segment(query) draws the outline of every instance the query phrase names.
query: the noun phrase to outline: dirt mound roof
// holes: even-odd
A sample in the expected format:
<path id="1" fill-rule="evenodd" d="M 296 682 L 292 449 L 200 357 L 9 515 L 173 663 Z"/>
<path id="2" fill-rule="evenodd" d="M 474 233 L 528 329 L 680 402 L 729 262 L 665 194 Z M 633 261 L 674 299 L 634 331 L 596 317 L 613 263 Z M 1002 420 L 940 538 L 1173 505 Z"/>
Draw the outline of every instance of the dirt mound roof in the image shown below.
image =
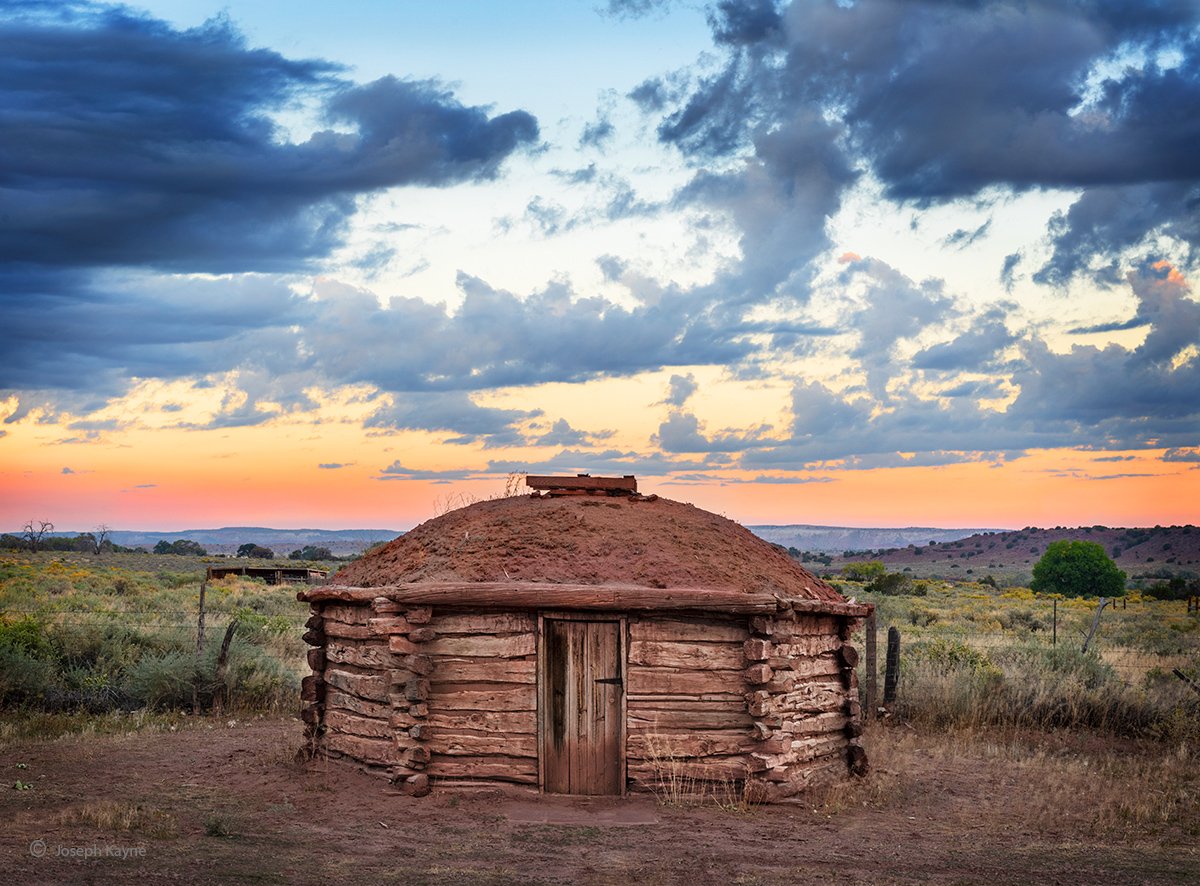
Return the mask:
<path id="1" fill-rule="evenodd" d="M 661 498 L 640 501 L 624 497 L 577 496 L 554 498 L 519 496 L 476 503 L 430 520 L 348 566 L 329 579 L 331 585 L 367 588 L 419 582 L 542 582 L 596 585 L 619 584 L 658 588 L 711 588 L 775 594 L 788 598 L 843 602 L 839 594 L 784 553 L 735 522 L 693 506 Z"/>

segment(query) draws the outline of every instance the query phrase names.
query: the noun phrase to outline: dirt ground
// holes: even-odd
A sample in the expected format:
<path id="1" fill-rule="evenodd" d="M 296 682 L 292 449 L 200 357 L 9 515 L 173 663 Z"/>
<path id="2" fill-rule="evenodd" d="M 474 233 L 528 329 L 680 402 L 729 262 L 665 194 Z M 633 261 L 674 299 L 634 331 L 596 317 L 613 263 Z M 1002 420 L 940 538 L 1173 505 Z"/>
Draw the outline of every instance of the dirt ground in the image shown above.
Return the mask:
<path id="1" fill-rule="evenodd" d="M 338 762 L 295 763 L 301 724 L 291 719 L 201 721 L 178 730 L 9 744 L 0 751 L 0 818 L 4 823 L 0 857 L 8 884 L 93 883 L 550 884 L 827 884 L 834 883 L 1143 884 L 1200 882 L 1200 859 L 1193 836 L 1167 826 L 1104 828 L 1086 801 L 1045 780 L 1048 769 L 983 754 L 945 754 L 943 737 L 872 730 L 876 771 L 865 781 L 835 790 L 808 802 L 736 812 L 717 807 L 667 808 L 640 794 L 624 800 L 551 797 L 528 792 L 442 788 L 421 799 L 401 795 L 381 780 Z M 1072 753 L 1087 752 L 1086 741 L 1071 739 Z"/>

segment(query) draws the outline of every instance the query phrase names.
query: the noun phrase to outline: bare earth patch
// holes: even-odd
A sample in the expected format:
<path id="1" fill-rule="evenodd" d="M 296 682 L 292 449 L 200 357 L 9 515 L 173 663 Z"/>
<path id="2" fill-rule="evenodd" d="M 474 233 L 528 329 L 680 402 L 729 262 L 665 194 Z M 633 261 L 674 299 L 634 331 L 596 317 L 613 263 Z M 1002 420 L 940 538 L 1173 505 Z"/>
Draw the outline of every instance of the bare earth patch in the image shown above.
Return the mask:
<path id="1" fill-rule="evenodd" d="M 302 726 L 289 720 L 203 720 L 178 730 L 7 744 L 0 752 L 0 817 L 5 823 L 0 859 L 10 883 L 204 883 L 597 884 L 1060 883 L 1145 884 L 1200 881 L 1200 805 L 1188 761 L 1168 755 L 1152 759 L 1144 746 L 1077 734 L 956 738 L 877 728 L 869 733 L 873 775 L 806 802 L 736 813 L 712 806 L 692 809 L 657 807 L 651 797 L 633 796 L 627 800 L 545 797 L 529 792 L 438 790 L 421 800 L 399 795 L 388 784 L 340 763 L 294 763 Z M 59 848 L 85 852 L 90 846 L 100 857 L 62 857 Z M 45 843 L 45 856 L 30 853 L 35 840 Z"/>

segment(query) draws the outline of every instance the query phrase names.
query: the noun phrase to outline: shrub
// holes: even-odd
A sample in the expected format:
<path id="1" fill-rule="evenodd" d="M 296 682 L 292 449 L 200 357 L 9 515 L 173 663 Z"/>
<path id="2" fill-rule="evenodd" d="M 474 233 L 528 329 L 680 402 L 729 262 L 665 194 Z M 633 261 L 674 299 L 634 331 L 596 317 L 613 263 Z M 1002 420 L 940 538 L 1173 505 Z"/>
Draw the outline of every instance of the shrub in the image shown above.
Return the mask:
<path id="1" fill-rule="evenodd" d="M 1069 597 L 1092 596 L 1117 596 L 1124 593 L 1126 574 L 1115 565 L 1105 552 L 1102 545 L 1092 542 L 1059 540 L 1051 543 L 1042 557 L 1033 568 L 1033 581 L 1030 586 L 1034 592 L 1059 593 Z"/>
<path id="2" fill-rule="evenodd" d="M 903 573 L 885 573 L 878 576 L 864 589 L 868 592 L 888 596 L 904 595 L 908 590 L 912 580 Z"/>
<path id="3" fill-rule="evenodd" d="M 886 568 L 881 561 L 868 561 L 861 563 L 850 563 L 843 566 L 842 576 L 848 580 L 865 581 L 870 581 L 885 574 Z"/>

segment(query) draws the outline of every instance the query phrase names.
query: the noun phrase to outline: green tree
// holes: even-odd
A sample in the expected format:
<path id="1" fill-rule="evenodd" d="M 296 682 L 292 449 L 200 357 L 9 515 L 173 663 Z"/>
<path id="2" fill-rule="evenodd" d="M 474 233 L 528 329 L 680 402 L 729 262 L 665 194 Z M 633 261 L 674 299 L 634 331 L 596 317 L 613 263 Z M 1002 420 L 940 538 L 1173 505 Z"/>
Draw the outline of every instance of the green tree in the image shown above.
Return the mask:
<path id="1" fill-rule="evenodd" d="M 1107 555 L 1102 545 L 1094 542 L 1059 540 L 1049 544 L 1043 556 L 1033 568 L 1033 579 L 1029 585 L 1034 592 L 1058 593 L 1068 597 L 1093 596 L 1118 596 L 1124 594 L 1126 575 Z"/>
<path id="2" fill-rule="evenodd" d="M 844 565 L 842 571 L 842 577 L 849 580 L 869 581 L 885 574 L 886 568 L 882 562 L 875 560 L 859 563 L 849 563 Z"/>
<path id="3" fill-rule="evenodd" d="M 903 595 L 908 593 L 910 589 L 910 577 L 902 573 L 885 573 L 875 577 L 864 590 L 870 593 L 876 593 L 886 596 Z"/>
<path id="4" fill-rule="evenodd" d="M 206 556 L 208 552 L 196 542 L 184 539 L 180 539 L 172 543 L 161 540 L 155 545 L 153 552 L 157 554 L 169 554 L 199 556 Z"/>
<path id="5" fill-rule="evenodd" d="M 294 560 L 333 560 L 334 556 L 329 548 L 307 545 L 301 550 L 295 550 L 289 554 L 289 559 Z"/>

